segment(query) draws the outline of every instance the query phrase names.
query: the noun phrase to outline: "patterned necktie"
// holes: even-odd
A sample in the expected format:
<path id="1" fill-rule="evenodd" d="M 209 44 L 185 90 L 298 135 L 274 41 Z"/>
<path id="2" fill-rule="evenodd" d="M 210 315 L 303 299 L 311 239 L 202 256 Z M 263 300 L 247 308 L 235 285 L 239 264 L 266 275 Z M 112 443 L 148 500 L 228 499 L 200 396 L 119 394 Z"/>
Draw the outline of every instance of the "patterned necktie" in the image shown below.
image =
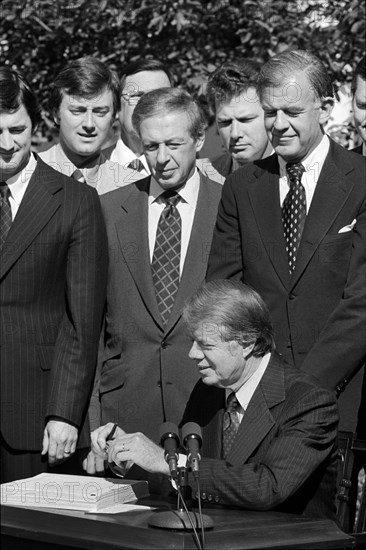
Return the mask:
<path id="1" fill-rule="evenodd" d="M 71 177 L 76 180 L 83 183 L 86 183 L 86 180 L 81 170 L 77 169 L 72 173 Z"/>
<path id="2" fill-rule="evenodd" d="M 302 175 L 305 169 L 301 163 L 286 164 L 286 169 L 288 176 L 290 185 L 290 189 L 285 198 L 282 208 L 282 221 L 284 230 L 284 234 L 286 242 L 286 250 L 288 255 L 289 269 L 290 275 L 295 270 L 296 259 L 306 218 L 306 197 L 305 190 L 301 182 Z"/>
<path id="3" fill-rule="evenodd" d="M 139 172 L 141 172 L 145 170 L 145 168 L 141 160 L 137 158 L 128 163 L 127 167 Z"/>
<path id="4" fill-rule="evenodd" d="M 181 218 L 176 206 L 180 199 L 179 194 L 174 191 L 167 191 L 161 195 L 166 204 L 158 223 L 154 252 L 151 266 L 153 279 L 158 306 L 162 317 L 163 323 L 166 324 L 171 310 L 174 304 L 175 296 L 179 286 L 181 241 Z"/>
<path id="5" fill-rule="evenodd" d="M 240 409 L 240 405 L 236 397 L 235 392 L 232 392 L 227 399 L 227 405 L 226 409 L 224 413 L 223 422 L 223 426 L 222 455 L 223 459 L 226 459 L 238 431 L 240 424 L 238 413 Z"/>
<path id="6" fill-rule="evenodd" d="M 11 194 L 8 185 L 4 182 L 0 182 L 0 250 L 2 249 L 11 226 L 12 222 L 12 216 L 11 207 L 10 203 L 9 198 Z"/>

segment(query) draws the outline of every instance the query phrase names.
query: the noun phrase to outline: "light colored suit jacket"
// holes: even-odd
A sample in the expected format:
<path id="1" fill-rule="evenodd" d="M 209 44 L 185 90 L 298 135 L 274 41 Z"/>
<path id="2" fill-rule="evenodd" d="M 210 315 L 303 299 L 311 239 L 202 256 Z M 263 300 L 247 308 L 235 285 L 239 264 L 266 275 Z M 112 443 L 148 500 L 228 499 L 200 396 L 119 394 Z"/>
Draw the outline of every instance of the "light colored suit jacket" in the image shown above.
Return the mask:
<path id="1" fill-rule="evenodd" d="M 38 159 L 36 170 L 31 178 L 1 253 L 0 271 L 1 335 L 1 433 L 10 448 L 41 451 L 44 426 L 48 416 L 58 416 L 81 428 L 85 418 L 94 375 L 105 295 L 107 264 L 107 246 L 105 229 L 98 196 L 95 189 L 62 175 Z"/>
<path id="2" fill-rule="evenodd" d="M 259 292 L 268 305 L 275 332 L 276 348 L 287 357 L 293 355 L 290 361 L 318 378 L 323 385 L 341 394 L 339 398 L 341 429 L 355 429 L 362 384 L 362 369 L 366 356 L 366 193 L 365 178 L 366 158 L 348 151 L 331 141 L 330 149 L 319 178 L 305 224 L 294 272 L 290 278 L 283 231 L 279 192 L 279 168 L 276 154 L 244 167 L 228 177 L 224 186 L 208 267 L 207 279 L 237 277 Z"/>
<path id="3" fill-rule="evenodd" d="M 182 320 L 182 309 L 186 301 L 204 280 L 215 220 L 222 187 L 201 175 L 198 200 L 189 243 L 178 292 L 167 325 L 163 326 L 156 299 L 150 264 L 148 237 L 148 201 L 150 177 L 139 181 L 135 184 L 102 196 L 101 202 L 107 226 L 109 245 L 109 270 L 105 327 L 105 347 L 103 353 L 99 389 L 102 411 L 102 422 L 117 422 L 127 432 L 141 431 L 157 442 L 159 424 L 165 421 L 180 422 L 188 397 L 198 377 L 194 362 L 187 358 L 191 343 Z"/>
<path id="4" fill-rule="evenodd" d="M 189 400 L 182 423 L 195 422 L 201 426 L 203 443 L 201 452 L 200 473 L 201 497 L 208 502 L 241 507 L 254 510 L 279 510 L 284 512 L 335 519 L 335 502 L 337 447 L 336 443 L 338 416 L 336 401 L 332 392 L 318 387 L 315 379 L 284 362 L 275 351 L 259 384 L 249 403 L 240 426 L 226 460 L 221 459 L 223 413 L 225 409 L 225 390 L 198 382 Z"/>

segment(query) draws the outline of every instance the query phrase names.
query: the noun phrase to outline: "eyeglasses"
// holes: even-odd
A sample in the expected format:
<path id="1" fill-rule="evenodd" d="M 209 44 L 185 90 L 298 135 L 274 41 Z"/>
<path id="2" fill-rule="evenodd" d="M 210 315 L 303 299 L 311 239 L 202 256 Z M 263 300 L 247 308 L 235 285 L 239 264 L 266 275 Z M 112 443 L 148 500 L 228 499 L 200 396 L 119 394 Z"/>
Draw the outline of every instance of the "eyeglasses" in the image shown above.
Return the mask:
<path id="1" fill-rule="evenodd" d="M 141 97 L 143 96 L 145 92 L 136 90 L 131 90 L 133 91 L 121 93 L 121 97 L 130 105 L 136 105 Z"/>

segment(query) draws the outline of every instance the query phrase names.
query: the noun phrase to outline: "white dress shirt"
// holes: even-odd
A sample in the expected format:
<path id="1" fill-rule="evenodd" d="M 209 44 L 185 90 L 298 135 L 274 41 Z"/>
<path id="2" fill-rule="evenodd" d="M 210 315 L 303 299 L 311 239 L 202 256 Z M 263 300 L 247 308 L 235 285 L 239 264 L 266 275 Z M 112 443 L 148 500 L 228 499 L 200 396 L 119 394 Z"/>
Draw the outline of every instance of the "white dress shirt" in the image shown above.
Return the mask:
<path id="1" fill-rule="evenodd" d="M 240 423 L 242 420 L 245 412 L 251 399 L 261 380 L 261 379 L 265 372 L 269 362 L 271 354 L 267 352 L 267 354 L 263 356 L 261 361 L 257 369 L 245 383 L 241 386 L 239 390 L 235 392 L 236 398 L 241 406 L 237 410 Z M 226 402 L 228 397 L 232 393 L 232 389 L 226 389 Z"/>
<path id="2" fill-rule="evenodd" d="M 325 134 L 319 144 L 302 163 L 305 169 L 302 177 L 301 182 L 305 190 L 306 198 L 306 203 L 307 213 L 308 213 L 318 180 L 326 157 L 329 151 L 330 144 L 328 136 Z M 290 187 L 286 170 L 286 161 L 280 157 L 278 157 L 280 170 L 280 177 L 279 181 L 280 191 L 280 202 L 281 208 Z"/>
<path id="3" fill-rule="evenodd" d="M 31 178 L 36 168 L 37 162 L 33 154 L 31 154 L 29 160 L 27 164 L 23 170 L 19 172 L 15 175 L 8 179 L 6 182 L 9 188 L 10 192 L 9 200 L 12 214 L 12 220 L 14 220 Z"/>
<path id="4" fill-rule="evenodd" d="M 109 158 L 112 162 L 116 162 L 125 167 L 128 168 L 129 163 L 134 160 L 138 159 L 143 163 L 144 169 L 140 173 L 146 176 L 150 175 L 150 171 L 145 157 L 143 154 L 138 157 L 123 141 L 120 137 L 116 143 L 116 144 L 111 153 Z"/>
<path id="5" fill-rule="evenodd" d="M 182 224 L 181 229 L 181 244 L 180 267 L 180 277 L 182 274 L 186 255 L 189 243 L 198 198 L 200 178 L 196 168 L 193 174 L 186 183 L 178 192 L 181 198 L 177 205 L 177 209 L 181 217 Z M 148 203 L 148 225 L 149 239 L 150 263 L 153 258 L 157 229 L 160 216 L 165 207 L 165 202 L 159 197 L 164 193 L 164 189 L 152 178 L 151 179 Z"/>

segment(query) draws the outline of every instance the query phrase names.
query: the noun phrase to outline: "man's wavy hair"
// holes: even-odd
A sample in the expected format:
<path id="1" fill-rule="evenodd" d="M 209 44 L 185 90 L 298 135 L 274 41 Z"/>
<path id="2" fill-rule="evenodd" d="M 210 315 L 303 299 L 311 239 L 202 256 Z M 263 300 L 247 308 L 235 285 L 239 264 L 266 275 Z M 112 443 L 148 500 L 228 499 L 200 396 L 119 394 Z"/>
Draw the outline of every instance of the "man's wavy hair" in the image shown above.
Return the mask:
<path id="1" fill-rule="evenodd" d="M 224 63 L 209 75 L 207 85 L 206 94 L 209 105 L 214 114 L 218 105 L 225 103 L 238 96 L 247 92 L 249 88 L 256 88 L 261 65 L 257 61 L 249 60 L 239 60 L 234 62 L 230 61 Z"/>
<path id="2" fill-rule="evenodd" d="M 60 106 L 64 93 L 72 96 L 90 99 L 97 97 L 107 90 L 112 91 L 113 103 L 113 117 L 117 114 L 120 109 L 121 103 L 121 86 L 117 74 L 96 58 L 88 56 L 76 60 L 70 61 L 58 74 L 52 84 L 50 96 L 50 106 L 51 112 L 56 113 Z"/>
<path id="3" fill-rule="evenodd" d="M 200 287 L 187 302 L 183 311 L 183 317 L 190 335 L 193 339 L 195 331 L 203 330 L 212 335 L 218 335 L 222 341 L 237 341 L 246 346 L 254 344 L 252 354 L 256 357 L 260 357 L 275 349 L 273 330 L 268 309 L 260 295 L 250 287 L 234 279 L 228 280 L 213 280 Z"/>

